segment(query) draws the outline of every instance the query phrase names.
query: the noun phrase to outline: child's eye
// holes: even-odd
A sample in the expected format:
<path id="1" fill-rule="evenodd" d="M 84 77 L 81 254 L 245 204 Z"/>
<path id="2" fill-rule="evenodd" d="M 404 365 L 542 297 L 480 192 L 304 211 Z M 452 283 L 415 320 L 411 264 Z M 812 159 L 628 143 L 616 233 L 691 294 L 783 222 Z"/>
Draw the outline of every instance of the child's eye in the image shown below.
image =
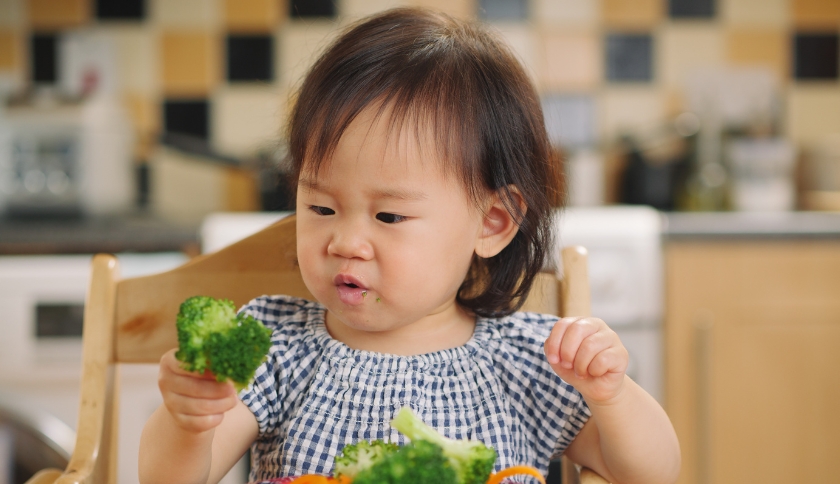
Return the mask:
<path id="1" fill-rule="evenodd" d="M 334 210 L 327 207 L 319 206 L 314 206 L 314 205 L 309 207 L 312 211 L 319 215 L 325 216 L 326 215 L 331 215 L 336 214 Z"/>
<path id="2" fill-rule="evenodd" d="M 406 216 L 396 215 L 398 214 L 386 213 L 382 212 L 377 214 L 376 215 L 376 219 L 385 223 L 390 224 L 398 223 L 406 220 Z"/>

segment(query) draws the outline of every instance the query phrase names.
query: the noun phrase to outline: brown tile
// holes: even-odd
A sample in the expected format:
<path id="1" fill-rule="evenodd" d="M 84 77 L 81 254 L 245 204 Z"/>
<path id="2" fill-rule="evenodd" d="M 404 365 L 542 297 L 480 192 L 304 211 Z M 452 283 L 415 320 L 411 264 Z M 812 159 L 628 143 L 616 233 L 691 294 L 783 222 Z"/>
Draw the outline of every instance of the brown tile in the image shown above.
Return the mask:
<path id="1" fill-rule="evenodd" d="M 830 28 L 837 29 L 840 24 L 840 0 L 791 0 L 791 10 L 794 26 L 800 28 Z"/>
<path id="2" fill-rule="evenodd" d="M 220 76 L 219 70 L 221 50 L 219 44 L 220 40 L 216 35 L 201 31 L 166 31 L 161 34 L 160 47 L 161 70 L 163 91 L 168 96 L 206 96 L 218 84 Z"/>
<path id="3" fill-rule="evenodd" d="M 0 70 L 18 70 L 22 68 L 21 63 L 21 46 L 19 32 L 11 30 L 4 29 L 0 31 Z"/>
<path id="4" fill-rule="evenodd" d="M 769 28 L 728 28 L 726 35 L 726 51 L 727 61 L 735 65 L 756 66 L 762 66 L 771 69 L 781 81 L 790 77 L 789 56 L 789 39 L 784 30 Z"/>
<path id="5" fill-rule="evenodd" d="M 664 9 L 664 0 L 636 0 L 632 1 L 622 0 L 602 0 L 602 19 L 605 26 L 616 28 L 649 28 L 657 25 L 662 21 Z"/>
<path id="6" fill-rule="evenodd" d="M 231 31 L 240 32 L 265 32 L 273 30 L 278 24 L 281 18 L 280 0 L 224 0 L 224 22 L 227 29 Z"/>
<path id="7" fill-rule="evenodd" d="M 90 0 L 28 0 L 28 11 L 29 25 L 34 28 L 39 29 L 47 29 L 71 27 L 80 25 L 88 21 L 91 15 L 91 9 Z"/>

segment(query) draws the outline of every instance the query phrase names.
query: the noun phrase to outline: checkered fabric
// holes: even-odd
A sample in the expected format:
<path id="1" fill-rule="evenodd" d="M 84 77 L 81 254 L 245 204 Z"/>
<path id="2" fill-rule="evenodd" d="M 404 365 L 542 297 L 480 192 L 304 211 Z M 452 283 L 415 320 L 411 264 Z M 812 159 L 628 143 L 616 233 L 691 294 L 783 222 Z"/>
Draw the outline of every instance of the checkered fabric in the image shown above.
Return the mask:
<path id="1" fill-rule="evenodd" d="M 478 439 L 497 450 L 496 471 L 519 464 L 531 465 L 545 475 L 551 458 L 562 453 L 591 415 L 581 395 L 552 371 L 544 356 L 543 345 L 557 317 L 532 313 L 518 313 L 499 319 L 479 318 L 472 339 L 461 347 L 415 356 L 400 356 L 351 349 L 330 336 L 324 324 L 325 308 L 317 303 L 286 296 L 262 296 L 241 309 L 273 329 L 272 346 L 266 362 L 258 369 L 254 383 L 239 394 L 243 402 L 253 411 L 259 426 L 259 436 L 252 448 L 251 482 L 305 474 L 332 474 L 333 459 L 345 445 L 362 440 L 381 439 L 402 444 L 408 440 L 390 427 L 389 422 L 400 408 L 408 405 L 423 421 L 452 439 Z"/>

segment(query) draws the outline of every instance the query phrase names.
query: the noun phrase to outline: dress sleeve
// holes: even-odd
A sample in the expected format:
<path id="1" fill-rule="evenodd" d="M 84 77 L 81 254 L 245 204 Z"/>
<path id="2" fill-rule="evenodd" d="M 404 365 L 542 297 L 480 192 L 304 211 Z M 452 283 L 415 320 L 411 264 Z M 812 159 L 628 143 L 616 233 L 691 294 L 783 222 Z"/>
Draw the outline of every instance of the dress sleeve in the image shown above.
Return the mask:
<path id="1" fill-rule="evenodd" d="M 574 439 L 591 416 L 591 412 L 581 394 L 553 371 L 544 354 L 544 343 L 557 319 L 555 316 L 530 313 L 514 313 L 500 328 L 504 351 L 499 352 L 507 361 L 501 374 L 505 377 L 512 408 L 518 413 L 522 428 L 532 436 L 535 449 L 538 455 L 548 458 L 557 458 Z"/>
<path id="2" fill-rule="evenodd" d="M 275 435 L 283 419 L 284 407 L 288 391 L 288 379 L 289 369 L 294 357 L 294 343 L 305 327 L 307 313 L 295 299 L 282 296 L 264 296 L 253 300 L 240 309 L 240 313 L 251 315 L 272 330 L 271 345 L 265 361 L 256 369 L 254 381 L 239 393 L 239 398 L 253 412 L 258 424 L 260 437 Z"/>

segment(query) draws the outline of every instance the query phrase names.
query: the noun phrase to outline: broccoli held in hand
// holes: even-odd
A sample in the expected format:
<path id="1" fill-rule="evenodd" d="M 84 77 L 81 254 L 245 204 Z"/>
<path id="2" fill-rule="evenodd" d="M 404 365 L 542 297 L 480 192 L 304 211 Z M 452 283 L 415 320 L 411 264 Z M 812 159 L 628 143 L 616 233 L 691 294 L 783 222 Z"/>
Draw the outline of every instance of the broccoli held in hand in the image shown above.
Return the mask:
<path id="1" fill-rule="evenodd" d="M 195 296 L 187 299 L 181 304 L 176 323 L 179 345 L 176 357 L 181 362 L 184 369 L 201 373 L 208 369 L 215 375 L 218 381 L 231 380 L 237 390 L 243 389 L 252 379 L 256 369 L 265 358 L 271 344 L 270 339 L 271 331 L 251 316 L 237 315 L 234 303 L 226 299 L 216 299 L 206 296 Z"/>
<path id="2" fill-rule="evenodd" d="M 336 461 L 335 474 L 340 477 L 344 476 L 351 479 L 353 484 L 458 484 L 457 478 L 454 470 L 439 445 L 424 441 L 412 442 L 403 446 L 377 441 L 369 443 L 363 441 L 357 444 L 346 446 Z"/>
<path id="3" fill-rule="evenodd" d="M 494 449 L 474 440 L 454 440 L 444 437 L 417 417 L 408 407 L 402 407 L 391 422 L 392 427 L 411 439 L 413 443 L 424 441 L 433 443 L 440 447 L 457 475 L 457 484 L 485 484 L 493 470 L 497 455 Z"/>

